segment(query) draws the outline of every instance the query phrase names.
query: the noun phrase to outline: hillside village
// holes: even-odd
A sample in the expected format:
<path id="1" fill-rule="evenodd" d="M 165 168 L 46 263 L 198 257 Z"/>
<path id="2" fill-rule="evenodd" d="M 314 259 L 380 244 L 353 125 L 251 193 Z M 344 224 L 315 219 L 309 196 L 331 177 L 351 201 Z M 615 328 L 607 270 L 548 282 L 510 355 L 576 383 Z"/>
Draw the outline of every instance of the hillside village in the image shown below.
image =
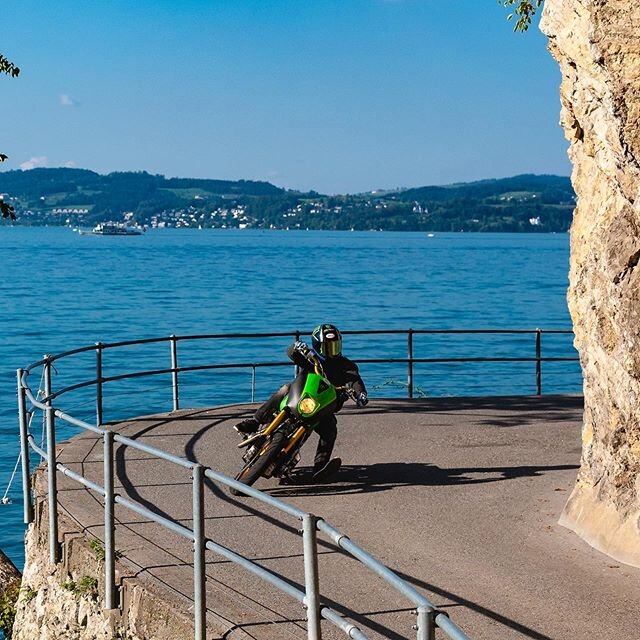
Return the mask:
<path id="1" fill-rule="evenodd" d="M 18 219 L 15 224 L 89 226 L 99 222 L 112 221 L 153 228 L 293 229 L 434 231 L 473 231 L 560 232 L 568 230 L 575 204 L 575 197 L 568 177 L 524 175 L 501 179 L 451 185 L 342 195 L 327 195 L 286 190 L 266 182 L 171 178 L 140 172 L 121 172 L 105 175 L 82 169 L 40 169 L 25 171 L 0 172 L 0 196 L 14 208 Z"/>

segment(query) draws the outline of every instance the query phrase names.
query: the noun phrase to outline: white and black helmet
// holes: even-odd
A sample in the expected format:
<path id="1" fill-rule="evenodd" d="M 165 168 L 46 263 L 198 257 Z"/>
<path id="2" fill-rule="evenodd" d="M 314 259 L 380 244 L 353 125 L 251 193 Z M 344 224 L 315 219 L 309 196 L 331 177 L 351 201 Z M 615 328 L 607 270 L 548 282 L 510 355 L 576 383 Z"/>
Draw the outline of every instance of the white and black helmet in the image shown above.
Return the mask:
<path id="1" fill-rule="evenodd" d="M 315 328 L 312 334 L 312 348 L 320 355 L 329 358 L 335 357 L 341 355 L 342 347 L 342 337 L 340 332 L 333 324 L 322 324 Z"/>

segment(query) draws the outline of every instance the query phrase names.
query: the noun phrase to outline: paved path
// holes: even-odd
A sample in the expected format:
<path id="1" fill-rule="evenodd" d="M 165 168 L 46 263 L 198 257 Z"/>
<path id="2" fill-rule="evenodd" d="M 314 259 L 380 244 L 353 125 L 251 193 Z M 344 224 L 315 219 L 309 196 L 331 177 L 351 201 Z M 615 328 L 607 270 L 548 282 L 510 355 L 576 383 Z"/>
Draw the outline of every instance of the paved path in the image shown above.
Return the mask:
<path id="1" fill-rule="evenodd" d="M 435 399 L 408 401 L 374 401 L 365 409 L 346 408 L 341 412 L 336 450 L 345 463 L 333 484 L 285 486 L 261 479 L 256 486 L 323 517 L 382 560 L 447 612 L 473 639 L 640 639 L 640 571 L 621 564 L 591 549 L 571 532 L 557 525 L 557 519 L 573 485 L 580 458 L 581 399 L 571 397 L 481 399 Z M 259 583 L 240 569 L 207 551 L 208 600 L 212 628 L 232 631 L 211 637 L 272 639 L 305 638 L 302 610 L 287 597 Z M 262 515 L 255 500 L 231 497 L 225 489 L 208 483 L 206 501 L 206 535 L 303 584 L 302 545 L 295 521 L 278 522 L 273 511 Z M 141 418 L 114 426 L 119 432 L 232 475 L 239 469 L 240 456 L 232 426 L 250 406 L 185 411 Z M 408 603 L 330 544 L 324 544 L 320 556 L 321 588 L 325 601 L 355 621 L 372 638 L 411 638 L 413 621 Z M 171 585 L 188 607 L 191 596 L 190 544 L 118 506 L 117 546 L 136 577 Z M 188 471 L 120 446 L 117 450 L 117 490 L 190 526 L 191 488 Z M 102 538 L 100 501 L 65 478 L 60 478 L 61 504 L 92 534 Z M 101 483 L 101 442 L 86 434 L 62 445 L 61 460 Z M 301 466 L 309 465 L 316 442 L 308 442 Z M 342 637 L 326 626 L 326 639 Z"/>

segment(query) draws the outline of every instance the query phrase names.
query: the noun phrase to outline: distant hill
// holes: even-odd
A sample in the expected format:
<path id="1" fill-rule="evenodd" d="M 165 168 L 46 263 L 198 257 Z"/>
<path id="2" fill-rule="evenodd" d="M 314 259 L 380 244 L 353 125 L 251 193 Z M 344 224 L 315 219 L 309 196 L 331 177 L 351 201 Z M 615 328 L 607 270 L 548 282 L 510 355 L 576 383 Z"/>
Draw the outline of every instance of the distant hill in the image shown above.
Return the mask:
<path id="1" fill-rule="evenodd" d="M 458 198 L 483 199 L 508 194 L 516 193 L 545 194 L 545 197 L 560 201 L 564 198 L 571 200 L 574 194 L 569 178 L 564 176 L 523 174 L 512 177 L 497 179 L 488 179 L 474 182 L 453 184 L 446 186 L 431 186 L 409 189 L 401 191 L 397 194 L 403 199 L 441 201 L 448 201 Z"/>
<path id="2" fill-rule="evenodd" d="M 179 227 L 357 229 L 446 231 L 566 231 L 569 227 L 576 198 L 568 177 L 548 175 L 526 175 L 441 186 L 427 186 L 395 191 L 333 196 L 284 190 L 267 182 L 164 177 L 143 172 L 117 172 L 106 175 L 83 169 L 63 168 L 39 168 L 26 171 L 0 172 L 0 194 L 15 207 L 19 224 L 55 224 L 92 225 L 98 221 L 115 220 L 157 227 Z"/>

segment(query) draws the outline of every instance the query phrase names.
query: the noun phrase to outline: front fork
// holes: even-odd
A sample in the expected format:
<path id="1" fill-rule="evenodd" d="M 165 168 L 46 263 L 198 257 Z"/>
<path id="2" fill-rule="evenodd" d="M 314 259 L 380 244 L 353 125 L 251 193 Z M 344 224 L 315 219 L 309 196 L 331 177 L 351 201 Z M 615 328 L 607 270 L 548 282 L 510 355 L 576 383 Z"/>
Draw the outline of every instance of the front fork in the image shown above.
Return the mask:
<path id="1" fill-rule="evenodd" d="M 304 426 L 299 426 L 292 435 L 282 451 L 282 455 L 285 461 L 279 465 L 280 468 L 277 475 L 286 482 L 300 459 L 299 451 L 308 437 L 310 433 Z"/>
<path id="2" fill-rule="evenodd" d="M 307 431 L 304 426 L 300 426 L 294 433 L 291 437 L 289 441 L 283 450 L 284 453 L 287 454 L 291 452 L 305 435 Z"/>
<path id="3" fill-rule="evenodd" d="M 301 425 L 294 432 L 290 437 L 282 451 L 280 459 L 285 458 L 284 464 L 277 462 L 270 466 L 265 474 L 266 477 L 271 477 L 279 466 L 281 471 L 278 475 L 286 478 L 298 462 L 299 458 L 296 459 L 296 453 L 304 443 L 310 432 L 308 429 Z M 282 423 L 288 415 L 286 408 L 279 412 L 272 422 L 267 426 L 265 430 L 249 439 L 260 439 L 263 443 L 265 438 L 272 434 Z M 245 454 L 243 458 L 247 464 L 254 454 L 252 446 Z M 248 444 L 246 441 L 242 444 Z"/>

